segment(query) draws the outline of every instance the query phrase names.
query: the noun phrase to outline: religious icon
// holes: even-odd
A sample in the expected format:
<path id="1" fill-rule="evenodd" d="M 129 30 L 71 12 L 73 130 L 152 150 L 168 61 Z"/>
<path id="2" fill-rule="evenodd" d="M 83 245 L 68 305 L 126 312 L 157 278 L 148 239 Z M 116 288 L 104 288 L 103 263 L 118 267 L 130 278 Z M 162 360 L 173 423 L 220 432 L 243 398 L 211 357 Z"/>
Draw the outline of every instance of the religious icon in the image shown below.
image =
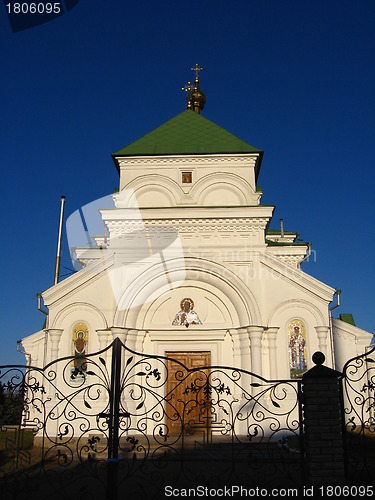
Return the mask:
<path id="1" fill-rule="evenodd" d="M 188 298 L 183 298 L 180 304 L 181 309 L 176 315 L 171 325 L 178 326 L 185 326 L 188 328 L 190 324 L 202 324 L 197 314 L 193 309 L 194 307 L 194 303 L 192 299 Z"/>
<path id="2" fill-rule="evenodd" d="M 182 172 L 182 183 L 192 183 L 192 172 Z"/>
<path id="3" fill-rule="evenodd" d="M 84 324 L 77 324 L 73 330 L 72 343 L 72 353 L 74 357 L 72 363 L 73 367 L 72 372 L 72 378 L 76 378 L 78 374 L 79 375 L 84 376 L 87 366 L 86 358 L 88 341 L 88 327 Z"/>
<path id="4" fill-rule="evenodd" d="M 290 365 L 291 377 L 294 378 L 301 374 L 305 371 L 307 367 L 306 358 L 306 351 L 305 347 L 306 343 L 305 330 L 304 324 L 299 320 L 294 320 L 289 323 L 288 327 L 289 345 L 289 349 Z"/>

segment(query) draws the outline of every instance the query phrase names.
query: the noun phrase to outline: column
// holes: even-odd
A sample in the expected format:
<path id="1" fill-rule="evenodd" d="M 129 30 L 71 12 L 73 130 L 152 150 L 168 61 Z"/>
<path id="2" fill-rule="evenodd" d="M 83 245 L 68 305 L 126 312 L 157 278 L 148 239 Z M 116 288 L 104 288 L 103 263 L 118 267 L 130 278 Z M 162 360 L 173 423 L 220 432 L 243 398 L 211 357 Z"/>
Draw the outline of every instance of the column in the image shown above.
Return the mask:
<path id="1" fill-rule="evenodd" d="M 270 372 L 270 379 L 275 380 L 277 379 L 277 361 L 276 340 L 279 327 L 270 327 L 266 330 L 265 334 L 268 341 L 269 356 Z"/>
<path id="2" fill-rule="evenodd" d="M 126 343 L 126 347 L 131 350 L 136 352 L 138 347 L 137 342 L 138 330 L 134 329 L 129 329 L 128 331 Z"/>
<path id="3" fill-rule="evenodd" d="M 127 333 L 128 333 L 128 329 L 123 327 L 111 327 L 110 329 L 114 340 L 117 338 L 119 338 L 121 342 L 125 345 Z"/>
<path id="4" fill-rule="evenodd" d="M 233 344 L 233 361 L 232 363 L 234 367 L 241 367 L 241 354 L 239 338 L 237 329 L 229 329 L 228 331 L 231 337 Z"/>
<path id="5" fill-rule="evenodd" d="M 264 328 L 260 326 L 249 326 L 247 329 L 249 335 L 250 343 L 251 365 L 251 372 L 257 375 L 262 376 L 262 359 L 261 342 Z"/>
<path id="6" fill-rule="evenodd" d="M 327 354 L 327 336 L 329 328 L 328 326 L 316 326 L 315 329 L 317 333 L 318 339 L 319 351 L 323 353 L 326 358 Z"/>
<path id="7" fill-rule="evenodd" d="M 241 356 L 241 342 L 240 338 L 243 337 L 244 330 L 246 334 L 245 339 L 247 338 L 247 367 L 248 369 L 249 357 L 250 359 L 249 344 L 247 330 L 243 329 L 241 335 L 238 329 L 229 329 L 228 331 L 231 337 L 233 344 L 233 360 L 230 365 L 235 367 L 239 369 L 243 368 Z M 233 393 L 234 398 L 240 401 L 242 397 L 241 388 L 234 384 L 234 395 Z M 240 408 L 239 404 L 234 403 L 235 412 Z M 242 341 L 242 348 L 243 346 L 243 339 Z"/>
<path id="8" fill-rule="evenodd" d="M 99 346 L 99 350 L 101 351 L 106 348 L 109 344 L 109 333 L 111 333 L 108 329 L 102 330 L 98 329 L 100 330 L 96 330 L 98 338 Z"/>
<path id="9" fill-rule="evenodd" d="M 48 371 L 47 379 L 52 375 L 52 383 L 48 384 L 48 389 L 46 388 L 49 397 L 51 398 L 52 402 L 56 399 L 56 392 L 55 385 L 59 386 L 63 394 L 66 388 L 62 381 L 62 374 L 58 371 L 57 363 L 53 364 Z M 59 343 L 62 335 L 63 329 L 48 329 L 48 339 L 50 343 L 50 347 L 46 346 L 50 350 L 51 362 L 58 360 L 59 347 Z M 49 411 L 49 405 L 54 403 L 48 403 L 47 407 Z M 49 425 L 52 425 L 53 428 L 54 426 L 49 420 Z M 55 425 L 58 425 L 58 421 L 56 421 Z M 57 375 L 52 374 L 54 373 Z"/>
<path id="10" fill-rule="evenodd" d="M 53 361 L 57 360 L 58 356 L 59 348 L 59 343 L 62 335 L 63 329 L 48 329 L 48 336 L 51 342 L 51 346 L 50 350 L 51 354 L 51 361 Z"/>
<path id="11" fill-rule="evenodd" d="M 110 342 L 110 333 L 111 333 L 108 329 L 102 330 L 98 329 L 100 330 L 96 330 L 98 338 L 99 346 L 99 351 L 103 351 L 105 348 L 109 346 Z M 102 353 L 102 357 L 106 362 L 108 366 L 109 354 L 111 350 L 112 349 L 108 349 Z"/>
<path id="12" fill-rule="evenodd" d="M 247 328 L 238 328 L 237 331 L 239 350 L 239 357 L 240 365 L 237 367 L 247 370 L 252 371 L 251 367 L 249 367 L 249 362 L 251 353 L 250 346 L 249 333 Z"/>
<path id="13" fill-rule="evenodd" d="M 139 353 L 144 353 L 144 342 L 147 330 L 139 330 L 136 332 L 137 338 L 136 336 L 135 351 Z"/>

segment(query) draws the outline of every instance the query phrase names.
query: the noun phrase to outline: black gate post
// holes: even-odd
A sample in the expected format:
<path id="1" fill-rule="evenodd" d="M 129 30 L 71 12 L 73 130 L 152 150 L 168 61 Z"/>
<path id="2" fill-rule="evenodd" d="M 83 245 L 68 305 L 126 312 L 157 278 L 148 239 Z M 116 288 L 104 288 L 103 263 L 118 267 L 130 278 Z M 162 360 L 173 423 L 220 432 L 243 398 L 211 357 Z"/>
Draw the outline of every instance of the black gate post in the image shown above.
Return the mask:
<path id="1" fill-rule="evenodd" d="M 320 352 L 315 352 L 311 360 L 317 365 L 308 371 L 302 376 L 303 396 L 303 405 L 305 440 L 306 462 L 306 480 L 309 485 L 338 485 L 345 484 L 344 454 L 342 428 L 342 421 L 344 417 L 342 413 L 340 383 L 341 373 L 323 365 L 325 358 L 324 354 Z"/>
<path id="2" fill-rule="evenodd" d="M 118 470 L 119 428 L 119 414 L 121 387 L 120 388 L 121 365 L 121 357 L 122 343 L 117 337 L 114 341 L 112 349 L 111 384 L 110 393 L 110 404 L 108 422 L 109 426 L 108 430 L 109 434 L 108 446 L 107 479 L 106 500 L 117 500 L 117 492 L 118 488 L 117 481 Z"/>

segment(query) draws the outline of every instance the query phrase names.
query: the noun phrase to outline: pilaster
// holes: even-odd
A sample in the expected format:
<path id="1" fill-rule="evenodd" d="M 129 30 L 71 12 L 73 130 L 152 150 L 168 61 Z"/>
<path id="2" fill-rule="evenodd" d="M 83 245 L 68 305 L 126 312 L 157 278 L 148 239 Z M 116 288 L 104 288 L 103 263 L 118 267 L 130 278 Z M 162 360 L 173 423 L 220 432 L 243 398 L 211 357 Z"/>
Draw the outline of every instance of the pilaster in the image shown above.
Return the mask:
<path id="1" fill-rule="evenodd" d="M 248 326 L 247 331 L 249 336 L 250 344 L 251 366 L 251 372 L 259 376 L 263 375 L 262 374 L 262 361 L 261 342 L 263 334 L 264 328 L 260 326 Z"/>
<path id="2" fill-rule="evenodd" d="M 329 328 L 328 326 L 316 326 L 315 329 L 317 333 L 319 349 L 319 351 L 323 353 L 326 358 L 327 356 L 327 339 Z"/>
<path id="3" fill-rule="evenodd" d="M 107 329 L 103 330 L 96 330 L 99 344 L 99 350 L 102 351 L 112 342 L 112 338 L 111 331 Z M 111 350 L 107 349 L 103 354 L 102 356 L 108 364 L 110 355 Z"/>
<path id="4" fill-rule="evenodd" d="M 98 329 L 100 330 L 96 330 L 98 338 L 99 346 L 99 350 L 101 351 L 106 348 L 109 344 L 109 336 L 111 332 L 107 329 L 103 330 Z"/>
<path id="5" fill-rule="evenodd" d="M 125 345 L 127 333 L 128 333 L 128 329 L 123 327 L 111 327 L 110 329 L 114 340 L 117 338 Z"/>
<path id="6" fill-rule="evenodd" d="M 49 351 L 50 349 L 50 361 L 53 362 L 57 360 L 59 351 L 59 345 L 63 331 L 63 329 L 48 329 L 48 340 L 50 344 Z M 61 375 L 57 368 L 57 362 L 49 370 L 49 375 L 54 373 L 53 377 L 55 377 L 53 384 L 49 384 L 47 389 L 49 397 L 54 401 L 56 397 L 55 384 L 60 385 Z"/>
<path id="7" fill-rule="evenodd" d="M 239 366 L 243 369 L 248 369 L 248 366 L 251 353 L 250 348 L 250 342 L 248 330 L 247 328 L 238 328 L 237 331 L 238 342 L 239 352 L 240 365 Z"/>
<path id="8" fill-rule="evenodd" d="M 58 359 L 59 345 L 60 340 L 63 332 L 65 330 L 61 329 L 48 329 L 48 336 L 51 342 L 51 346 L 50 350 L 51 354 L 51 361 L 54 361 Z"/>
<path id="9" fill-rule="evenodd" d="M 134 329 L 129 329 L 127 334 L 126 341 L 126 347 L 131 350 L 133 351 L 137 351 L 138 346 L 137 344 L 138 330 Z"/>
<path id="10" fill-rule="evenodd" d="M 268 342 L 269 356 L 270 373 L 270 377 L 273 381 L 277 379 L 277 359 L 276 340 L 279 327 L 270 327 L 265 331 L 265 335 Z"/>

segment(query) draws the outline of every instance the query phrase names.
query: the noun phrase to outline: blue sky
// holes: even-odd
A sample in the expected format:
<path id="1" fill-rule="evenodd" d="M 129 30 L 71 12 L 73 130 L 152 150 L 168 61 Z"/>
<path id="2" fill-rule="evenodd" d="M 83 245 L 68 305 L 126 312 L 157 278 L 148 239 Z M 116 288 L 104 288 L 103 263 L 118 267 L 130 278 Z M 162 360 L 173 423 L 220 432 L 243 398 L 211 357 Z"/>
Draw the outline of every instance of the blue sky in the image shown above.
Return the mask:
<path id="1" fill-rule="evenodd" d="M 371 0 L 231 0 L 203 0 L 197 4 L 173 0 L 80 0 L 76 7 L 56 20 L 13 34 L 3 4 L 0 9 L 1 65 L 1 212 L 3 216 L 1 256 L 2 294 L 2 345 L 0 363 L 23 363 L 24 358 L 16 352 L 16 340 L 42 328 L 44 316 L 36 310 L 36 293 L 52 286 L 61 194 L 66 196 L 66 217 L 84 204 L 111 193 L 118 184 L 118 175 L 110 155 L 185 109 L 185 96 L 179 89 L 193 75 L 189 69 L 197 62 L 204 67 L 200 84 L 207 96 L 205 116 L 265 152 L 259 182 L 263 189 L 263 203 L 277 205 L 272 226 L 276 229 L 282 216 L 286 230 L 299 231 L 303 240 L 312 242 L 315 259 L 303 265 L 303 270 L 331 286 L 342 289 L 341 306 L 335 313 L 352 312 L 359 327 L 374 332 L 374 247 L 375 67 L 375 2 Z M 65 234 L 61 274 L 69 273 L 71 266 Z"/>

